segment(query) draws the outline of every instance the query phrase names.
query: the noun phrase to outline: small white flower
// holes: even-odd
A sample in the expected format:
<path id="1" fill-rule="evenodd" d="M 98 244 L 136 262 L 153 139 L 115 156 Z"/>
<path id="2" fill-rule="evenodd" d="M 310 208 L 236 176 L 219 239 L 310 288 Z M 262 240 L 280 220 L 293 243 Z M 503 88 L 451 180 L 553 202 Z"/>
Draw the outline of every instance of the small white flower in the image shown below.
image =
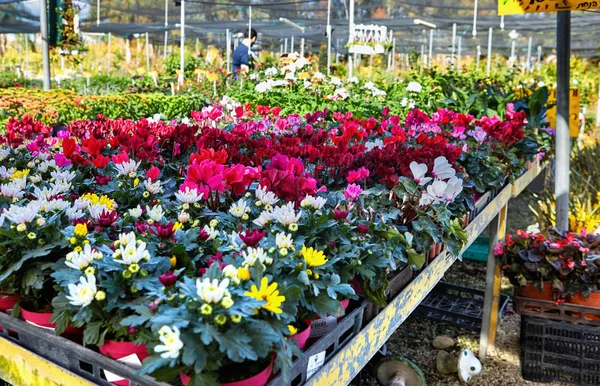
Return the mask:
<path id="1" fill-rule="evenodd" d="M 96 283 L 96 279 L 94 275 L 89 274 L 85 277 L 80 277 L 79 284 L 68 284 L 69 295 L 65 297 L 69 300 L 71 305 L 84 307 L 88 306 L 92 302 L 97 291 Z"/>
<path id="2" fill-rule="evenodd" d="M 181 119 L 181 123 L 186 125 L 190 125 L 190 121 L 191 122 L 189 118 L 187 117 L 185 117 Z"/>
<path id="3" fill-rule="evenodd" d="M 209 236 L 210 237 L 206 240 L 212 240 L 219 236 L 219 231 L 215 229 L 215 228 L 208 225 L 204 225 L 203 229 Z"/>
<path id="4" fill-rule="evenodd" d="M 130 216 L 136 219 L 137 219 L 142 216 L 143 211 L 139 204 L 136 208 L 129 209 L 128 213 L 129 213 Z"/>
<path id="5" fill-rule="evenodd" d="M 277 207 L 273 210 L 271 215 L 273 220 L 274 220 L 285 226 L 289 226 L 291 224 L 297 224 L 300 219 L 302 213 L 300 212 L 296 213 L 294 209 L 294 203 L 290 202 L 283 206 Z"/>
<path id="6" fill-rule="evenodd" d="M 294 62 L 294 66 L 299 70 L 301 69 L 308 64 L 309 64 L 309 62 L 306 58 L 302 57 L 300 57 Z"/>
<path id="7" fill-rule="evenodd" d="M 178 327 L 174 326 L 172 328 L 167 326 L 163 326 L 159 331 L 159 338 L 162 344 L 155 346 L 154 351 L 158 353 L 162 353 L 160 357 L 167 359 L 174 359 L 178 357 L 181 349 L 183 348 L 184 344 L 180 338 L 180 331 Z"/>
<path id="8" fill-rule="evenodd" d="M 229 279 L 225 279 L 221 281 L 214 279 L 212 281 L 208 278 L 200 279 L 198 278 L 196 283 L 197 289 L 197 295 L 203 302 L 208 303 L 217 303 L 221 301 L 225 297 L 230 297 L 229 292 L 227 289 L 229 285 Z"/>
<path id="9" fill-rule="evenodd" d="M 0 185 L 0 194 L 1 194 L 6 197 L 21 199 L 24 195 L 25 193 L 22 188 L 20 184 L 12 182 L 8 182 L 10 183 Z"/>
<path id="10" fill-rule="evenodd" d="M 97 252 L 94 251 L 89 244 L 86 244 L 81 252 L 77 252 L 73 251 L 66 255 L 66 260 L 65 264 L 73 269 L 82 270 L 88 267 L 97 256 Z"/>
<path id="11" fill-rule="evenodd" d="M 230 264 L 226 266 L 225 266 L 222 271 L 223 276 L 227 278 L 232 279 L 237 277 L 237 268 Z"/>
<path id="12" fill-rule="evenodd" d="M 163 191 L 161 184 L 162 183 L 158 180 L 157 180 L 153 183 L 151 179 L 148 179 L 144 181 L 144 183 L 145 189 L 152 194 L 156 194 L 164 192 Z"/>
<path id="13" fill-rule="evenodd" d="M 530 234 L 538 234 L 541 232 L 539 227 L 539 223 L 534 223 L 536 224 L 529 225 L 526 230 L 527 233 Z"/>
<path id="14" fill-rule="evenodd" d="M 19 206 L 12 205 L 2 214 L 6 219 L 15 224 L 23 224 L 32 222 L 37 216 L 41 209 L 43 203 L 40 201 L 32 201 L 23 207 Z"/>
<path id="15" fill-rule="evenodd" d="M 151 208 L 148 206 L 146 206 L 146 209 L 148 217 L 157 222 L 159 222 L 163 219 L 164 215 L 163 207 L 159 204 Z"/>
<path id="16" fill-rule="evenodd" d="M 260 93 L 264 93 L 273 89 L 272 88 L 271 82 L 267 81 L 263 81 L 265 82 L 258 83 L 255 87 L 255 91 Z"/>
<path id="17" fill-rule="evenodd" d="M 272 205 L 276 204 L 279 200 L 273 192 L 268 192 L 266 187 L 259 186 L 255 191 L 255 195 L 258 200 L 262 202 L 263 205 Z"/>
<path id="18" fill-rule="evenodd" d="M 244 199 L 240 199 L 230 207 L 229 212 L 235 217 L 240 218 L 245 214 L 251 210 Z"/>
<path id="19" fill-rule="evenodd" d="M 72 221 L 73 220 L 82 218 L 85 215 L 83 211 L 74 207 L 71 207 L 67 209 L 65 213 L 69 219 L 70 220 Z"/>
<path id="20" fill-rule="evenodd" d="M 422 186 L 426 184 L 433 179 L 430 177 L 425 177 L 426 174 L 428 170 L 427 165 L 423 163 L 419 164 L 417 162 L 413 161 L 412 161 L 409 166 L 414 178 L 415 182 Z"/>
<path id="21" fill-rule="evenodd" d="M 138 242 L 135 237 L 135 233 L 131 232 L 128 234 L 122 234 L 119 236 L 120 244 L 119 248 L 113 254 L 113 258 L 115 262 L 126 265 L 136 264 L 143 260 L 147 261 L 150 259 L 150 255 L 146 248 L 146 243 L 142 241 Z M 128 242 L 121 242 L 121 240 Z"/>
<path id="22" fill-rule="evenodd" d="M 365 146 L 368 152 L 374 149 L 375 148 L 381 149 L 384 148 L 384 143 L 381 139 L 377 139 L 373 141 L 369 141 L 365 143 Z"/>
<path id="23" fill-rule="evenodd" d="M 359 79 L 355 76 L 353 76 L 347 79 L 348 84 L 349 83 L 357 84 L 359 83 Z"/>
<path id="24" fill-rule="evenodd" d="M 441 180 L 436 179 L 433 183 L 427 186 L 427 191 L 426 193 L 431 199 L 435 204 L 445 199 L 445 195 L 447 186 L 447 183 Z"/>
<path id="25" fill-rule="evenodd" d="M 279 233 L 277 233 L 276 238 L 276 244 L 278 249 L 284 248 L 288 248 L 289 249 L 292 247 L 293 243 L 293 239 L 291 234 Z"/>
<path id="26" fill-rule="evenodd" d="M 268 258 L 268 255 L 262 247 L 255 248 L 249 247 L 246 251 L 242 251 L 242 256 L 244 259 L 244 264 L 248 266 L 254 266 L 257 260 L 263 265 Z"/>
<path id="27" fill-rule="evenodd" d="M 179 190 L 179 191 L 175 193 L 176 198 L 182 203 L 186 203 L 189 204 L 199 202 L 203 197 L 204 193 L 200 193 L 199 195 L 197 189 L 191 189 L 187 186 L 184 191 Z"/>
<path id="28" fill-rule="evenodd" d="M 462 180 L 455 176 L 453 176 L 448 180 L 446 189 L 444 194 L 445 198 L 446 201 L 451 202 L 461 193 L 463 189 L 463 185 Z"/>
<path id="29" fill-rule="evenodd" d="M 301 202 L 301 207 L 305 208 L 309 207 L 315 209 L 315 210 L 319 210 L 325 205 L 327 201 L 326 199 L 322 197 L 306 196 Z"/>
<path id="30" fill-rule="evenodd" d="M 10 148 L 8 147 L 2 146 L 4 147 L 0 148 L 0 161 L 4 160 L 5 158 L 9 156 L 10 152 Z"/>
<path id="31" fill-rule="evenodd" d="M 260 227 L 264 227 L 266 225 L 271 221 L 272 221 L 272 212 L 270 211 L 264 211 L 252 222 L 255 224 Z"/>
<path id="32" fill-rule="evenodd" d="M 135 160 L 129 160 L 131 161 L 120 163 L 122 164 L 116 164 L 115 167 L 117 170 L 119 176 L 127 176 L 131 173 L 135 173 L 139 167 L 141 163 L 141 161 L 135 162 Z"/>
<path id="33" fill-rule="evenodd" d="M 400 102 L 400 105 L 403 107 L 407 107 L 408 105 L 408 98 L 404 97 Z"/>
<path id="34" fill-rule="evenodd" d="M 336 86 L 341 86 L 342 84 L 341 78 L 333 76 L 329 78 L 331 79 L 330 80 L 329 83 Z"/>
<path id="35" fill-rule="evenodd" d="M 422 91 L 422 86 L 420 83 L 416 82 L 412 81 L 414 82 L 409 82 L 408 87 L 407 85 L 406 91 L 410 92 L 419 93 Z"/>
<path id="36" fill-rule="evenodd" d="M 278 71 L 276 67 L 270 67 L 265 70 L 265 75 L 268 76 L 274 76 L 278 74 Z"/>
<path id="37" fill-rule="evenodd" d="M 189 213 L 188 213 L 183 210 L 179 213 L 178 217 L 178 221 L 182 224 L 184 224 L 188 222 L 190 218 L 190 217 Z"/>

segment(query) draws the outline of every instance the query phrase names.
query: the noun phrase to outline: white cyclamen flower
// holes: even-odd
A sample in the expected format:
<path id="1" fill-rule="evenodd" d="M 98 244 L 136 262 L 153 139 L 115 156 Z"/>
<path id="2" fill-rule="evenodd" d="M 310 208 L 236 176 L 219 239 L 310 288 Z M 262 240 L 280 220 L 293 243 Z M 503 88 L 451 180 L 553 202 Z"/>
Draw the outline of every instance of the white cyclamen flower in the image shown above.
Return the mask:
<path id="1" fill-rule="evenodd" d="M 276 244 L 278 249 L 285 248 L 289 249 L 292 247 L 293 243 L 293 239 L 291 234 L 279 233 L 277 233 L 276 238 Z"/>
<path id="2" fill-rule="evenodd" d="M 454 175 L 453 177 L 448 180 L 446 189 L 444 195 L 444 197 L 447 202 L 451 202 L 462 192 L 463 188 L 463 181 Z"/>
<path id="3" fill-rule="evenodd" d="M 208 303 L 217 303 L 221 301 L 225 297 L 230 297 L 229 292 L 227 289 L 229 285 L 229 279 L 225 279 L 221 281 L 214 279 L 212 281 L 208 278 L 200 279 L 198 278 L 196 283 L 197 289 L 197 295 L 203 302 Z"/>
<path id="4" fill-rule="evenodd" d="M 410 92 L 419 93 L 422 91 L 422 87 L 420 83 L 416 82 L 409 82 L 408 87 L 407 85 L 406 91 Z"/>
<path id="5" fill-rule="evenodd" d="M 80 277 L 79 284 L 68 284 L 69 295 L 65 297 L 69 300 L 71 305 L 85 307 L 89 305 L 93 301 L 97 291 L 96 283 L 96 279 L 94 275 L 89 274 L 85 277 Z"/>
<path id="6" fill-rule="evenodd" d="M 426 184 L 433 179 L 430 177 L 425 177 L 426 173 L 427 173 L 428 169 L 427 165 L 423 163 L 420 164 L 414 161 L 412 161 L 409 166 L 414 178 L 415 182 L 422 186 Z"/>
<path id="7" fill-rule="evenodd" d="M 437 179 L 444 180 L 448 179 L 455 176 L 456 172 L 453 167 L 449 164 L 447 159 L 443 156 L 439 156 L 434 161 L 434 167 L 432 173 Z"/>
<path id="8" fill-rule="evenodd" d="M 259 186 L 255 191 L 255 195 L 258 200 L 264 205 L 272 205 L 276 204 L 279 200 L 273 192 L 268 192 L 266 187 Z"/>
<path id="9" fill-rule="evenodd" d="M 427 186 L 427 191 L 426 193 L 435 204 L 445 199 L 445 195 L 447 186 L 447 183 L 441 180 L 436 179 L 432 184 Z"/>
<path id="10" fill-rule="evenodd" d="M 240 199 L 230 207 L 229 212 L 235 217 L 239 218 L 243 216 L 245 214 L 251 210 L 244 199 Z"/>
<path id="11" fill-rule="evenodd" d="M 180 352 L 184 345 L 180 337 L 180 331 L 178 327 L 174 326 L 172 328 L 167 326 L 163 326 L 159 331 L 159 338 L 162 344 L 155 346 L 154 351 L 158 353 L 162 353 L 160 357 L 167 359 L 174 359 L 178 357 Z"/>

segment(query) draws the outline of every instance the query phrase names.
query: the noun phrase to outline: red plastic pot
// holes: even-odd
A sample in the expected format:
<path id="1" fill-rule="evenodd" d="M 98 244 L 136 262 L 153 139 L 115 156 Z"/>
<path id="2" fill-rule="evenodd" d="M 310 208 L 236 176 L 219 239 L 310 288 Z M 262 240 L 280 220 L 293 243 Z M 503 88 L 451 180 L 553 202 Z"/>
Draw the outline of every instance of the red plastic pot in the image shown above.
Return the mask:
<path id="1" fill-rule="evenodd" d="M 51 330 L 55 330 L 56 324 L 50 322 L 53 313 L 41 313 L 29 311 L 21 307 L 21 316 L 25 321 L 38 327 Z M 83 329 L 67 326 L 64 332 L 65 335 L 79 335 L 83 333 Z"/>
<path id="2" fill-rule="evenodd" d="M 579 292 L 578 292 L 569 298 L 568 302 L 574 304 L 580 305 L 588 307 L 593 307 L 600 308 L 600 291 L 592 291 L 587 299 Z M 591 320 L 600 320 L 600 316 L 594 315 L 590 315 L 586 314 L 584 319 Z"/>
<path id="3" fill-rule="evenodd" d="M 518 289 L 519 296 L 535 299 L 542 300 L 554 301 L 554 295 L 552 287 L 552 282 L 548 281 L 549 282 L 544 282 L 543 287 L 543 291 L 538 288 L 534 287 L 531 282 L 527 282 L 526 287 Z"/>
<path id="4" fill-rule="evenodd" d="M 9 295 L 3 294 L 5 295 L 0 295 L 0 312 L 5 312 L 10 310 L 15 306 L 19 299 L 19 297 L 14 295 Z"/>
<path id="5" fill-rule="evenodd" d="M 354 277 L 349 283 L 357 295 L 362 295 L 362 291 L 359 279 L 356 277 Z"/>
<path id="6" fill-rule="evenodd" d="M 289 340 L 297 340 L 296 346 L 301 350 L 305 350 L 306 343 L 310 335 L 311 328 L 312 322 L 311 320 L 305 320 L 304 322 L 308 325 L 305 329 L 290 337 L 289 336 Z"/>
<path id="7" fill-rule="evenodd" d="M 131 342 L 119 342 L 111 340 L 107 340 L 104 344 L 98 347 L 101 354 L 107 356 L 112 359 L 117 360 L 128 356 L 134 354 L 142 361 L 150 355 L 147 350 L 147 345 L 137 345 Z M 129 380 L 124 379 L 112 382 L 111 383 L 118 386 L 129 386 Z"/>
<path id="8" fill-rule="evenodd" d="M 262 372 L 252 377 L 242 380 L 234 382 L 225 383 L 221 383 L 220 386 L 265 386 L 269 379 L 272 374 L 273 366 L 273 360 Z M 180 373 L 180 379 L 184 386 L 187 386 L 191 380 L 191 377 L 183 373 Z"/>

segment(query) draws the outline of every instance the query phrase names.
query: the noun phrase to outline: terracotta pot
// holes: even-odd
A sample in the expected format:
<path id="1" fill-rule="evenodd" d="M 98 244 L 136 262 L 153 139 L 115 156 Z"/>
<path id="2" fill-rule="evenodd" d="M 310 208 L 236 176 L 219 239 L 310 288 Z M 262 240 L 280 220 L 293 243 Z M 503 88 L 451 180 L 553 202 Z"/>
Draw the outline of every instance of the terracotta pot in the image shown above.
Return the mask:
<path id="1" fill-rule="evenodd" d="M 142 361 L 151 355 L 147 351 L 146 345 L 137 345 L 131 342 L 119 342 L 111 340 L 107 340 L 104 344 L 98 347 L 101 354 L 115 360 L 117 360 L 128 356 L 134 354 Z M 118 386 L 129 386 L 129 380 L 125 379 L 111 382 L 111 383 Z"/>
<path id="2" fill-rule="evenodd" d="M 6 312 L 11 310 L 19 300 L 19 297 L 15 295 L 10 295 L 2 294 L 4 295 L 0 295 L 0 312 Z"/>
<path id="3" fill-rule="evenodd" d="M 543 288 L 543 292 L 538 288 L 534 287 L 531 282 L 527 282 L 526 287 L 518 289 L 518 295 L 524 297 L 535 299 L 542 300 L 554 301 L 554 296 L 552 286 L 552 282 L 548 281 L 549 282 L 544 282 Z"/>
<path id="4" fill-rule="evenodd" d="M 55 330 L 56 324 L 51 322 L 50 321 L 52 317 L 53 313 L 41 313 L 29 311 L 21 307 L 21 316 L 25 321 L 38 327 L 50 330 Z M 84 332 L 82 329 L 69 326 L 67 326 L 64 332 L 65 335 L 80 335 Z"/>
<path id="5" fill-rule="evenodd" d="M 310 334 L 312 322 L 311 320 L 304 320 L 305 324 L 307 324 L 307 326 L 304 330 L 300 331 L 296 334 L 288 338 L 290 340 L 297 340 L 296 346 L 301 350 L 304 350 L 306 346 L 307 341 L 310 336 Z"/>
<path id="6" fill-rule="evenodd" d="M 592 291 L 587 299 L 579 292 L 578 292 L 569 298 L 568 303 L 580 305 L 588 307 L 593 307 L 600 308 L 600 291 Z M 596 315 L 589 315 L 585 314 L 585 319 L 590 320 L 600 320 L 600 316 Z"/>
<path id="7" fill-rule="evenodd" d="M 265 386 L 267 383 L 272 373 L 273 367 L 273 360 L 262 372 L 249 378 L 239 381 L 219 384 L 222 386 Z M 187 386 L 191 380 L 191 377 L 183 373 L 180 373 L 180 379 L 184 386 Z"/>

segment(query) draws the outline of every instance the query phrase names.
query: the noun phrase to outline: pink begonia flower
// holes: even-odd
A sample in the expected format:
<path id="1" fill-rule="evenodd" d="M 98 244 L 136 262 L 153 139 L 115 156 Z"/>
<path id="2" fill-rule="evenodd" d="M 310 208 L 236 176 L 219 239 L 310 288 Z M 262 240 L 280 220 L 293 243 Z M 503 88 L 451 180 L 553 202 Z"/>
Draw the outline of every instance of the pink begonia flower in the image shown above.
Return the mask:
<path id="1" fill-rule="evenodd" d="M 356 201 L 359 195 L 361 194 L 362 190 L 360 186 L 356 184 L 349 184 L 346 189 L 344 193 L 344 194 L 347 199 L 351 199 L 352 201 Z"/>

